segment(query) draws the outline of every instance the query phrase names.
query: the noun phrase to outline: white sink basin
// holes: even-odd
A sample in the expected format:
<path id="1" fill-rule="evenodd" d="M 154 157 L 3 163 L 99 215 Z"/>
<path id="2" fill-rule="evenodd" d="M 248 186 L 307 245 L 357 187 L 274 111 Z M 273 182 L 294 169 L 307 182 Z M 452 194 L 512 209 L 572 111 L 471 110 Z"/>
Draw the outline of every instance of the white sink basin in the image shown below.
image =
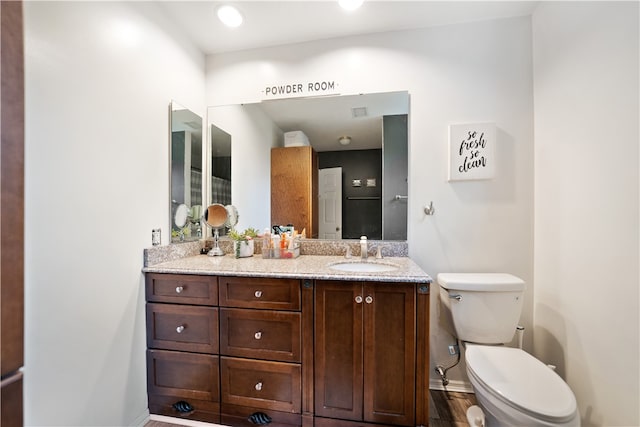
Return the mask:
<path id="1" fill-rule="evenodd" d="M 381 262 L 352 261 L 344 261 L 330 264 L 329 267 L 335 270 L 349 272 L 368 272 L 372 273 L 379 272 L 388 272 L 397 270 L 398 266 L 394 264 Z"/>

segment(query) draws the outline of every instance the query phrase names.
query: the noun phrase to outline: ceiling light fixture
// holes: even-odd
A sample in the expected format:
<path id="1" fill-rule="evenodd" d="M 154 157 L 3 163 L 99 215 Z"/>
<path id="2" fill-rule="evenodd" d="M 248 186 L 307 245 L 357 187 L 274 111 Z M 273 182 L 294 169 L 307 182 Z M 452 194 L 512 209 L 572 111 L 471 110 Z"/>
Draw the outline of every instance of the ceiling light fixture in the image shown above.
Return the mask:
<path id="1" fill-rule="evenodd" d="M 219 7 L 217 11 L 217 15 L 221 22 L 222 22 L 227 26 L 233 28 L 237 27 L 241 25 L 243 21 L 243 17 L 239 10 L 232 6 L 228 5 L 224 5 Z"/>
<path id="2" fill-rule="evenodd" d="M 344 9 L 350 11 L 358 9 L 363 3 L 364 0 L 338 0 L 339 5 Z"/>
<path id="3" fill-rule="evenodd" d="M 351 137 L 349 136 L 343 136 L 338 139 L 338 140 L 340 144 L 345 146 L 350 144 L 351 140 Z"/>

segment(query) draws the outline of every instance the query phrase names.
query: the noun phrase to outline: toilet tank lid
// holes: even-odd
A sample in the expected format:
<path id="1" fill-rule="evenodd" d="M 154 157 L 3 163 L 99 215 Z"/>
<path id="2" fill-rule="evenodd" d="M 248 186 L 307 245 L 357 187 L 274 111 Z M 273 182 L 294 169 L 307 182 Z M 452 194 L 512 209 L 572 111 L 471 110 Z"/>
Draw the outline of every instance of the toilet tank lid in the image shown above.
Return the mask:
<path id="1" fill-rule="evenodd" d="M 449 290 L 472 291 L 520 291 L 525 289 L 525 282 L 521 279 L 513 275 L 505 273 L 439 273 L 437 276 L 437 281 L 441 287 Z"/>

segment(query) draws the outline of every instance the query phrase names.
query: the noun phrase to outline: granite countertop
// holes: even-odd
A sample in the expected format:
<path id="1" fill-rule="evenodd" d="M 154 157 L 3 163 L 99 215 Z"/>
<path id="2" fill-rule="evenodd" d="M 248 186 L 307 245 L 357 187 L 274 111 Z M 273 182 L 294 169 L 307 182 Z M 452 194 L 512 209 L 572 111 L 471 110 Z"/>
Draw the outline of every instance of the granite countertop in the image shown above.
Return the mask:
<path id="1" fill-rule="evenodd" d="M 390 271 L 372 273 L 368 272 L 352 272 L 338 271 L 329 267 L 330 264 L 340 262 L 361 262 L 359 256 L 347 259 L 343 256 L 303 255 L 295 259 L 264 259 L 260 256 L 236 259 L 233 255 L 229 254 L 224 256 L 212 257 L 205 255 L 193 255 L 144 267 L 143 271 L 151 273 L 195 274 L 206 275 L 227 275 L 249 277 L 269 277 L 336 280 L 375 281 L 391 281 L 409 283 L 431 283 L 433 279 L 408 257 L 386 257 L 382 259 L 369 258 L 366 262 L 394 264 L 398 268 Z"/>

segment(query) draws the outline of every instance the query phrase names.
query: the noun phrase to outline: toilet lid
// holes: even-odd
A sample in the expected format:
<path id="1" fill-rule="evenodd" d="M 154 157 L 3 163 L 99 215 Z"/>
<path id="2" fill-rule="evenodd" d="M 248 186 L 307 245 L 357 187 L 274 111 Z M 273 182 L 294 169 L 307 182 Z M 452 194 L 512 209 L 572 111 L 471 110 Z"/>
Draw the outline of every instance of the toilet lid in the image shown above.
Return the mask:
<path id="1" fill-rule="evenodd" d="M 521 349 L 501 346 L 486 346 L 468 345 L 466 351 L 466 362 L 470 373 L 496 396 L 511 405 L 538 418 L 542 418 L 551 421 L 560 421 L 571 418 L 574 414 L 577 407 L 575 398 L 570 388 L 555 372 L 540 361 Z"/>

